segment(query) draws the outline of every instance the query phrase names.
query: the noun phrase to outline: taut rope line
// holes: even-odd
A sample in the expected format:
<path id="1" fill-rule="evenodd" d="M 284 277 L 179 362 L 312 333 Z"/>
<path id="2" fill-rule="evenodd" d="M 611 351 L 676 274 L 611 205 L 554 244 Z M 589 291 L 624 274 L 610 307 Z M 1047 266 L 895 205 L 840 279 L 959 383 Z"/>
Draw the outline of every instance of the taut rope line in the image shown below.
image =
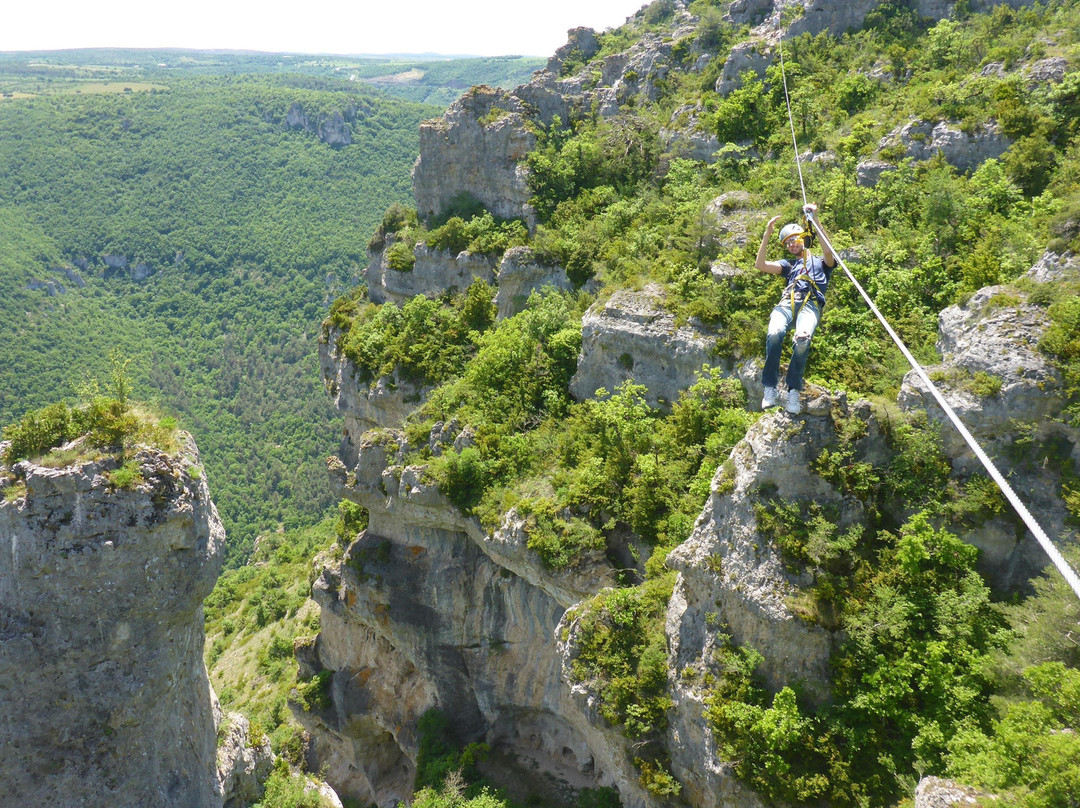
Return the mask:
<path id="1" fill-rule="evenodd" d="M 975 439 L 898 335 L 893 329 L 835 250 L 814 216 L 813 212 L 808 212 L 806 218 L 823 245 L 833 254 L 847 276 L 899 349 L 930 391 L 941 408 L 992 478 L 1079 599 L 1080 597 L 1080 578 L 1070 566 L 994 464 Z M 807 202 L 786 80 L 781 39 L 779 46 L 785 99 L 794 148 L 805 212 Z"/>

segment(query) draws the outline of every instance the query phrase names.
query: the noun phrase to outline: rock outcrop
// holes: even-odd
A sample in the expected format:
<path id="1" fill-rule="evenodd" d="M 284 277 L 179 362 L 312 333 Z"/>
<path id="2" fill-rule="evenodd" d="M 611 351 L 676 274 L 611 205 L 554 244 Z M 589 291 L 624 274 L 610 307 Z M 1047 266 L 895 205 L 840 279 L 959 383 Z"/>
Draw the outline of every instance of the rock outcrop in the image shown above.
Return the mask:
<path id="1" fill-rule="evenodd" d="M 998 158 L 1012 145 L 1012 141 L 1002 134 L 999 127 L 993 123 L 982 124 L 976 132 L 964 132 L 956 122 L 936 122 L 914 121 L 905 125 L 882 140 L 878 148 L 885 148 L 897 142 L 905 149 L 906 156 L 918 161 L 927 160 L 940 153 L 945 160 L 960 171 L 970 171 L 990 159 Z"/>
<path id="2" fill-rule="evenodd" d="M 567 605 L 614 581 L 610 567 L 600 555 L 565 573 L 549 571 L 527 546 L 527 532 L 511 513 L 502 529 L 490 534 L 474 519 L 463 516 L 415 467 L 396 466 L 398 437 L 384 432 L 357 438 L 358 460 L 349 471 L 336 459 L 330 464 L 334 492 L 367 508 L 371 522 L 340 562 L 326 565 L 312 591 L 324 614 L 312 668 L 331 672 L 330 708 L 295 712 L 316 737 L 313 763 L 327 768 L 327 779 L 345 796 L 390 807 L 409 797 L 415 773 L 417 720 L 433 706 L 450 716 L 457 736 L 464 741 L 482 740 L 533 761 L 542 759 L 544 770 L 577 785 L 613 782 L 613 775 L 593 755 L 585 734 L 593 731 L 560 684 L 561 659 L 556 649 L 556 629 Z"/>
<path id="3" fill-rule="evenodd" d="M 420 130 L 420 153 L 413 170 L 414 195 L 419 216 L 426 221 L 452 208 L 463 200 L 480 203 L 494 215 L 505 219 L 532 218 L 526 207 L 532 194 L 526 182 L 526 169 L 520 163 L 536 143 L 536 137 L 526 126 L 526 113 L 521 101 L 507 91 L 482 86 L 472 88 L 453 104 L 443 117 L 422 123 Z"/>
<path id="4" fill-rule="evenodd" d="M 413 247 L 414 265 L 409 271 L 394 270 L 388 263 L 388 251 L 395 241 L 394 236 L 388 235 L 384 247 L 368 251 L 369 262 L 364 277 L 368 285 L 368 298 L 375 303 L 393 302 L 402 305 L 420 293 L 434 298 L 448 291 L 463 291 L 476 280 L 494 283 L 498 261 L 494 255 L 473 253 L 463 251 L 455 255 L 448 250 L 434 250 L 421 241 Z"/>
<path id="5" fill-rule="evenodd" d="M 349 146 L 352 142 L 352 131 L 350 126 L 356 119 L 357 110 L 353 107 L 343 110 L 335 110 L 329 114 L 310 116 L 300 102 L 294 102 L 289 108 L 282 122 L 286 128 L 315 133 L 322 142 L 333 147 Z"/>
<path id="6" fill-rule="evenodd" d="M 1051 535 L 1062 535 L 1067 517 L 1059 494 L 1068 463 L 1080 470 L 1080 431 L 1057 418 L 1065 401 L 1061 376 L 1036 346 L 1049 324 L 1045 308 L 1028 302 L 1024 293 L 1012 287 L 996 286 L 981 289 L 963 305 L 946 308 L 940 315 L 938 346 L 944 363 L 926 370 L 949 404 L 970 431 Z M 999 588 L 1010 589 L 1027 582 L 1047 561 L 1031 534 L 1018 535 L 1016 522 L 1009 512 L 1001 518 L 989 521 L 963 538 L 982 549 L 981 566 Z M 961 475 L 982 470 L 981 464 L 958 432 L 954 429 L 920 377 L 913 371 L 906 375 L 898 400 L 904 409 L 924 409 L 943 426 L 944 449 Z M 1038 282 L 1080 278 L 1080 263 L 1047 253 L 1029 272 L 1029 278 Z M 1026 435 L 1030 451 L 1014 445 L 1018 432 Z M 1056 463 L 1045 461 L 1051 453 L 1064 456 Z"/>
<path id="7" fill-rule="evenodd" d="M 270 774 L 274 759 L 269 739 L 264 736 L 258 745 L 253 745 L 248 718 L 238 713 L 222 714 L 215 702 L 215 722 L 218 734 L 217 765 L 218 789 L 220 793 L 223 808 L 245 808 L 259 801 L 265 792 L 264 783 Z"/>
<path id="8" fill-rule="evenodd" d="M 399 426 L 410 412 L 418 405 L 426 391 L 411 380 L 401 378 L 399 373 L 373 380 L 364 380 L 355 365 L 347 360 L 342 348 L 343 334 L 340 329 L 333 327 L 328 329 L 319 345 L 319 358 L 324 387 L 331 396 L 335 406 L 345 419 L 345 427 L 339 449 L 340 457 L 352 466 L 357 461 L 357 450 L 353 442 L 371 428 Z"/>
<path id="9" fill-rule="evenodd" d="M 569 290 L 572 286 L 565 272 L 561 267 L 548 265 L 538 260 L 533 251 L 526 247 L 513 247 L 505 253 L 500 264 L 497 279 L 498 289 L 495 300 L 498 319 L 504 319 L 523 310 L 531 294 L 545 287 L 551 287 L 562 290 Z"/>
<path id="10" fill-rule="evenodd" d="M 129 488 L 116 488 L 108 479 L 119 463 L 111 457 L 81 461 L 58 469 L 24 460 L 0 471 L 6 490 L 0 504 L 0 638 L 0 744 L 5 752 L 0 767 L 6 802 L 13 805 L 86 806 L 175 806 L 179 808 L 221 808 L 222 799 L 216 768 L 214 699 L 203 661 L 202 602 L 214 585 L 222 558 L 224 532 L 198 465 L 197 451 L 190 441 L 175 456 L 147 448 L 134 455 L 141 480 Z"/>
<path id="11" fill-rule="evenodd" d="M 599 388 L 605 388 L 609 394 L 629 379 L 647 388 L 646 399 L 651 406 L 674 404 L 682 390 L 692 385 L 704 364 L 715 364 L 719 361 L 713 354 L 716 339 L 701 329 L 678 324 L 674 316 L 663 308 L 664 294 L 658 286 L 649 286 L 640 291 L 625 290 L 617 292 L 609 299 L 590 308 L 582 321 L 582 346 L 577 371 L 570 384 L 571 394 L 578 400 L 592 397 Z"/>
<path id="12" fill-rule="evenodd" d="M 993 795 L 962 785 L 950 780 L 934 777 L 924 777 L 918 784 L 915 794 L 915 808 L 950 808 L 955 805 L 964 808 L 975 808 L 996 799 Z"/>

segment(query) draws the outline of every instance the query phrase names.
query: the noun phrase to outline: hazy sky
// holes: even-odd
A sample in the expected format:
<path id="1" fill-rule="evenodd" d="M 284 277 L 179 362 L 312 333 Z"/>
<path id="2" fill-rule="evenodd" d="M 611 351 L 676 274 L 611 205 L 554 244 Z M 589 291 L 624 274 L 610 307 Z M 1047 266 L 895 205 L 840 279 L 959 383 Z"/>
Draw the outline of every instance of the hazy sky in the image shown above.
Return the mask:
<path id="1" fill-rule="evenodd" d="M 71 0 L 13 0 L 7 6 L 0 32 L 0 51 L 56 49 L 87 47 L 168 47 L 333 53 L 437 52 L 451 54 L 501 55 L 512 54 L 547 56 L 566 41 L 566 30 L 583 24 L 600 30 L 620 25 L 648 0 L 425 0 L 325 0 L 280 6 L 266 0 Z"/>

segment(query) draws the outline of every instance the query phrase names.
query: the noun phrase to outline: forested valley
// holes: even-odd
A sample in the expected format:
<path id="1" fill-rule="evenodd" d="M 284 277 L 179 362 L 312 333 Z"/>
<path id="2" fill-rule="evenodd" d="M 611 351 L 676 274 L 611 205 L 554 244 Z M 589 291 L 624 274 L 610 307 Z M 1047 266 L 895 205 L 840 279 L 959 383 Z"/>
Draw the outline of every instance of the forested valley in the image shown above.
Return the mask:
<path id="1" fill-rule="evenodd" d="M 428 97 L 446 83 L 514 81 L 538 60 L 486 59 L 424 62 L 168 51 L 77 51 L 51 54 L 0 54 L 0 345 L 0 422 L 7 424 L 52 400 L 77 398 L 81 388 L 108 375 L 110 353 L 125 359 L 136 397 L 155 402 L 194 434 L 203 452 L 216 499 L 228 529 L 232 563 L 243 561 L 258 532 L 314 524 L 331 503 L 324 481 L 323 459 L 337 445 L 333 415 L 318 378 L 316 347 L 318 327 L 332 299 L 358 282 L 368 238 L 389 203 L 409 200 L 419 121 L 440 114 L 442 107 L 401 100 L 356 80 L 356 74 L 438 71 L 438 83 L 411 95 Z M 315 130 L 335 113 L 345 115 L 351 143 L 330 145 Z"/>

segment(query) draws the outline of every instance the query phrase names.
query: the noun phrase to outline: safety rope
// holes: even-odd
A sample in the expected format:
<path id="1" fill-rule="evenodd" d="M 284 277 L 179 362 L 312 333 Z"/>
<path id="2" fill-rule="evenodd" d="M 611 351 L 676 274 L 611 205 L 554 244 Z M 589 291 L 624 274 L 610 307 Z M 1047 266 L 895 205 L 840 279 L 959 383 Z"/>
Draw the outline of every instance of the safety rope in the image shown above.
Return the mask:
<path id="1" fill-rule="evenodd" d="M 782 39 L 781 37 L 778 42 L 785 100 L 787 108 L 790 128 L 798 173 L 804 208 L 807 204 L 807 198 L 805 185 L 801 168 L 801 163 L 795 130 L 786 80 L 786 74 L 784 65 Z M 779 29 L 779 17 L 776 23 Z"/>
<path id="2" fill-rule="evenodd" d="M 856 289 L 933 396 L 946 415 L 982 464 L 1079 599 L 1080 597 L 1080 578 L 1067 562 L 994 464 L 965 426 L 925 371 L 890 325 L 833 247 L 812 211 L 807 211 L 807 201 L 786 80 L 781 39 L 779 47 L 785 99 L 793 141 L 806 218 L 826 250 L 832 254 Z"/>

